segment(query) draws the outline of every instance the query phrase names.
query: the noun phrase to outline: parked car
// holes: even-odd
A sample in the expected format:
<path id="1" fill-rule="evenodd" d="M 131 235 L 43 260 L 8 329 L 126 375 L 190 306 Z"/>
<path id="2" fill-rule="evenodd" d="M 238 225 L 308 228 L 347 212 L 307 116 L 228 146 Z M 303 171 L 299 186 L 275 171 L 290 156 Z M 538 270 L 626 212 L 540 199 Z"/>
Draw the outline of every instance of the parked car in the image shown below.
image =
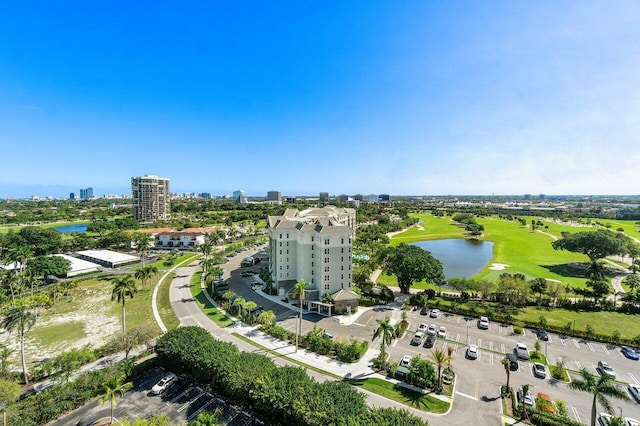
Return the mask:
<path id="1" fill-rule="evenodd" d="M 430 348 L 434 346 L 436 339 L 434 335 L 428 335 L 423 345 L 424 348 Z"/>
<path id="2" fill-rule="evenodd" d="M 428 327 L 427 324 L 421 323 L 418 327 L 416 331 L 419 332 L 426 332 Z"/>
<path id="3" fill-rule="evenodd" d="M 177 376 L 173 373 L 170 373 L 166 375 L 151 388 L 151 394 L 158 395 L 162 393 L 177 380 Z"/>
<path id="4" fill-rule="evenodd" d="M 597 416 L 598 424 L 601 426 L 609 426 L 612 416 L 610 414 L 606 413 L 599 413 L 598 418 Z"/>
<path id="5" fill-rule="evenodd" d="M 436 335 L 437 331 L 435 324 L 432 324 L 428 326 L 427 331 L 426 330 L 427 335 L 434 336 Z"/>
<path id="6" fill-rule="evenodd" d="M 436 318 L 438 317 L 440 313 L 439 309 L 432 309 L 430 313 L 430 317 L 432 318 Z"/>
<path id="7" fill-rule="evenodd" d="M 640 426 L 640 421 L 632 418 L 626 417 L 624 418 L 625 426 Z"/>
<path id="8" fill-rule="evenodd" d="M 530 356 L 527 347 L 524 343 L 517 343 L 516 347 L 514 348 L 514 352 L 519 359 L 525 360 L 529 360 Z"/>
<path id="9" fill-rule="evenodd" d="M 616 373 L 614 369 L 605 361 L 599 361 L 598 364 L 598 369 L 601 375 L 609 377 L 615 379 L 616 377 Z"/>
<path id="10" fill-rule="evenodd" d="M 519 365 L 518 358 L 515 354 L 511 353 L 507 353 L 506 356 L 509 362 L 509 367 L 511 371 L 516 371 L 519 369 Z"/>
<path id="11" fill-rule="evenodd" d="M 401 360 L 399 364 L 399 366 L 404 367 L 409 367 L 412 357 L 413 356 L 408 355 L 404 355 Z"/>
<path id="12" fill-rule="evenodd" d="M 429 313 L 429 308 L 425 307 L 422 307 L 420 311 L 420 315 L 428 315 Z"/>
<path id="13" fill-rule="evenodd" d="M 517 391 L 517 398 L 518 402 L 523 403 L 527 405 L 532 406 L 534 405 L 534 401 L 533 396 L 530 390 L 527 390 L 527 391 L 526 395 L 523 395 L 523 389 L 521 386 Z"/>
<path id="14" fill-rule="evenodd" d="M 543 341 L 548 341 L 549 339 L 548 333 L 543 329 L 539 329 L 536 333 L 537 338 Z"/>
<path id="15" fill-rule="evenodd" d="M 438 331 L 437 334 L 437 336 L 441 338 L 445 338 L 446 336 L 446 328 L 443 326 L 441 326 Z"/>
<path id="16" fill-rule="evenodd" d="M 628 388 L 629 392 L 635 400 L 639 403 L 640 403 L 640 385 L 633 384 L 629 384 Z"/>
<path id="17" fill-rule="evenodd" d="M 544 365 L 540 363 L 534 363 L 532 369 L 533 367 L 533 372 L 536 377 L 540 378 L 545 379 L 547 375 L 546 369 Z"/>
<path id="18" fill-rule="evenodd" d="M 164 393 L 163 397 L 167 399 L 171 398 L 176 395 L 183 390 L 184 390 L 187 385 L 187 383 L 183 381 L 179 380 L 177 380 L 171 385 L 170 385 Z"/>
<path id="19" fill-rule="evenodd" d="M 422 332 L 416 332 L 414 336 L 411 341 L 411 345 L 415 346 L 419 346 L 422 342 L 424 337 L 424 333 Z"/>
<path id="20" fill-rule="evenodd" d="M 469 359 L 473 359 L 473 360 L 477 359 L 478 355 L 478 349 L 476 345 L 470 345 L 467 349 L 466 353 L 466 357 Z"/>
<path id="21" fill-rule="evenodd" d="M 621 351 L 626 358 L 633 360 L 638 360 L 640 359 L 640 355 L 636 351 L 635 349 L 629 346 L 621 346 Z"/>
<path id="22" fill-rule="evenodd" d="M 481 329 L 489 329 L 489 321 L 487 317 L 483 316 L 481 316 L 479 321 L 478 324 L 478 328 Z"/>

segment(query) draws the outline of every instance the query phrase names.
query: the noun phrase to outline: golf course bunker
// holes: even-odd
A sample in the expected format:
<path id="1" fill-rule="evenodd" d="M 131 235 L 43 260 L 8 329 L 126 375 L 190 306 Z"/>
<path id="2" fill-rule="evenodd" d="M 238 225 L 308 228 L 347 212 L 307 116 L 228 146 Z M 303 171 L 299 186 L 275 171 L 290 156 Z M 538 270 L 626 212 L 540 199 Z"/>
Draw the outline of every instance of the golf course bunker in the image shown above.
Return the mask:
<path id="1" fill-rule="evenodd" d="M 493 257 L 493 242 L 461 239 L 445 239 L 441 240 L 421 241 L 410 243 L 429 251 L 432 255 L 443 263 L 443 267 L 445 278 L 471 278 L 478 274 L 489 262 Z"/>

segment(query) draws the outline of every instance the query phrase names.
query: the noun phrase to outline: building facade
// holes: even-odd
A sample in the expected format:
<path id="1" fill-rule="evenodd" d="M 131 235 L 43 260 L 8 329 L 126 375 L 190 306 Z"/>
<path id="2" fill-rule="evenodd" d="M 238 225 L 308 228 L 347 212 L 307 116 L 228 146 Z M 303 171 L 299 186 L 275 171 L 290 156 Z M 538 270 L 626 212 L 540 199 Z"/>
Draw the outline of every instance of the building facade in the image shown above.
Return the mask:
<path id="1" fill-rule="evenodd" d="M 265 201 L 269 204 L 282 204 L 282 195 L 281 191 L 268 191 L 267 196 L 267 200 Z"/>
<path id="2" fill-rule="evenodd" d="M 146 175 L 142 177 L 131 177 L 133 218 L 138 221 L 145 222 L 151 222 L 160 219 L 164 220 L 169 218 L 170 211 L 169 188 L 169 179 L 151 175 Z"/>
<path id="3" fill-rule="evenodd" d="M 158 233 L 154 236 L 156 249 L 157 248 L 194 249 L 205 242 L 205 235 L 201 232 L 189 232 L 172 231 L 168 232 L 162 232 Z"/>
<path id="4" fill-rule="evenodd" d="M 343 289 L 350 290 L 352 285 L 352 247 L 355 229 L 355 210 L 350 208 L 338 208 L 331 205 L 321 208 L 314 208 L 302 211 L 288 208 L 282 216 L 269 216 L 267 222 L 270 252 L 269 265 L 275 287 L 279 290 L 284 287 L 284 294 L 288 293 L 296 282 L 303 280 L 309 283 L 309 290 L 318 290 L 317 296 L 320 300 L 326 294 L 333 294 Z"/>
<path id="5" fill-rule="evenodd" d="M 241 190 L 238 190 L 233 192 L 233 202 L 237 204 L 247 204 L 248 202 L 247 196 L 245 191 Z"/>
<path id="6" fill-rule="evenodd" d="M 94 197 L 93 192 L 93 188 L 91 187 L 87 187 L 89 188 L 81 189 L 80 190 L 80 199 L 83 200 L 88 200 L 93 198 Z"/>

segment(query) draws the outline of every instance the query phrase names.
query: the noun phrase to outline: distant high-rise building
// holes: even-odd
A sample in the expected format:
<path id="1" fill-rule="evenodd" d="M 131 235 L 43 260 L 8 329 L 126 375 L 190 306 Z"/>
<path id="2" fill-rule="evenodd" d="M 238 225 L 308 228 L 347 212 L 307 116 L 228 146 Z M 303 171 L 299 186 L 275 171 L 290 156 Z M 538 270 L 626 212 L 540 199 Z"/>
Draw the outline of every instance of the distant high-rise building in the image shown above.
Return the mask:
<path id="1" fill-rule="evenodd" d="M 348 199 L 349 201 L 349 196 L 345 194 L 340 194 L 339 197 L 340 203 L 347 203 Z"/>
<path id="2" fill-rule="evenodd" d="M 359 201 L 363 201 L 364 197 L 362 194 L 357 194 L 353 196 L 354 200 Z"/>
<path id="3" fill-rule="evenodd" d="M 281 191 L 268 191 L 267 196 L 267 200 L 266 200 L 268 204 L 282 204 L 282 196 Z"/>
<path id="4" fill-rule="evenodd" d="M 93 197 L 93 188 L 91 187 L 89 187 L 85 189 L 80 189 L 80 198 L 81 200 L 85 200 L 92 199 Z"/>
<path id="5" fill-rule="evenodd" d="M 133 216 L 135 220 L 146 222 L 162 219 L 168 219 L 170 212 L 169 189 L 169 179 L 151 175 L 146 175 L 142 177 L 131 177 Z"/>
<path id="6" fill-rule="evenodd" d="M 320 192 L 319 195 L 319 201 L 322 202 L 328 202 L 329 200 L 329 193 L 327 192 Z"/>
<path id="7" fill-rule="evenodd" d="M 379 200 L 382 201 L 389 201 L 390 199 L 390 198 L 389 194 L 380 194 L 379 196 Z"/>
<path id="8" fill-rule="evenodd" d="M 206 199 L 211 199 L 212 197 L 211 198 L 211 193 L 201 193 L 200 196 L 201 198 Z"/>
<path id="9" fill-rule="evenodd" d="M 370 203 L 377 203 L 379 200 L 379 196 L 376 194 L 371 194 L 366 196 L 366 201 Z"/>
<path id="10" fill-rule="evenodd" d="M 248 202 L 247 197 L 245 191 L 241 190 L 237 190 L 233 192 L 233 202 L 237 204 L 247 204 Z"/>
<path id="11" fill-rule="evenodd" d="M 286 202 L 291 204 L 295 204 L 297 201 L 297 197 L 293 196 L 287 196 L 285 199 Z"/>
<path id="12" fill-rule="evenodd" d="M 70 201 L 71 200 L 75 200 L 75 193 L 71 192 L 69 196 Z"/>

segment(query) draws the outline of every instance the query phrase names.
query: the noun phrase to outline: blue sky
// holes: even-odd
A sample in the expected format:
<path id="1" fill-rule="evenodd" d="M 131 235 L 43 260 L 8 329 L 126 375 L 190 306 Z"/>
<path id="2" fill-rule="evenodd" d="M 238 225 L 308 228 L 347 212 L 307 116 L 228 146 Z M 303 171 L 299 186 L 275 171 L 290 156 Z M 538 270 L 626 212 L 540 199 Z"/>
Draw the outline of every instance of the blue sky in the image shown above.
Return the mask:
<path id="1" fill-rule="evenodd" d="M 0 196 L 63 195 L 91 185 L 97 194 L 130 192 L 130 176 L 154 174 L 170 178 L 173 191 L 227 194 L 240 188 L 255 196 L 277 189 L 286 194 L 348 193 L 433 194 L 639 194 L 640 174 L 640 4 L 636 2 L 547 1 L 511 2 L 212 2 L 67 2 L 1 2 L 0 16 Z"/>

